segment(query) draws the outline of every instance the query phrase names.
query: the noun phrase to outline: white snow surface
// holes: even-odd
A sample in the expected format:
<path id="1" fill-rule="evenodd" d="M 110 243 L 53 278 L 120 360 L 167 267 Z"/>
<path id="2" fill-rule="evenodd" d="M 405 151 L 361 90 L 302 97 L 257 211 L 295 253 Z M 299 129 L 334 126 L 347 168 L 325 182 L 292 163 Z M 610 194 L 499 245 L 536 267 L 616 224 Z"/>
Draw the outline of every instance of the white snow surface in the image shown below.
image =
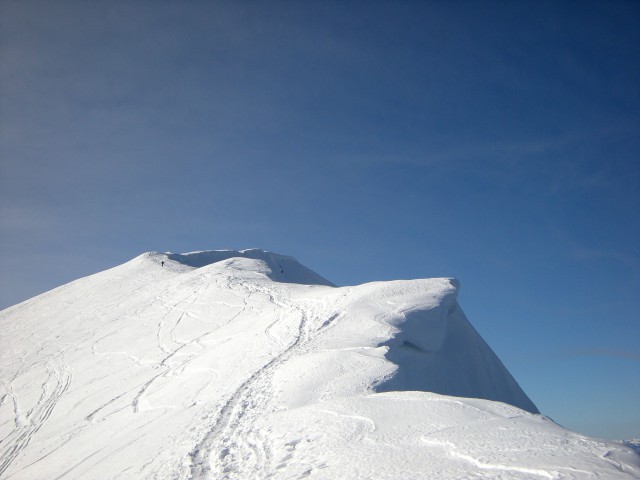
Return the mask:
<path id="1" fill-rule="evenodd" d="M 458 283 L 452 279 L 428 279 L 372 283 L 338 288 L 292 258 L 255 249 L 181 254 L 147 253 L 117 267 L 70 283 L 0 312 L 0 479 L 423 479 L 640 478 L 640 456 L 624 444 L 589 438 L 564 429 L 541 414 L 464 316 L 457 302 Z"/>

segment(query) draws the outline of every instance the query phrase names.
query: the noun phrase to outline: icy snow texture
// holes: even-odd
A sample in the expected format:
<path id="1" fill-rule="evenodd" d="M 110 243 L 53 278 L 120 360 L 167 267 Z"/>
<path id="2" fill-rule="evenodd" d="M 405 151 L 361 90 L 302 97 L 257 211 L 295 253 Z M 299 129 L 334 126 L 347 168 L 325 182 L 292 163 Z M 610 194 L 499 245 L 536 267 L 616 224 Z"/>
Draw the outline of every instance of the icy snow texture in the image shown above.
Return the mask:
<path id="1" fill-rule="evenodd" d="M 469 323 L 456 302 L 457 282 L 447 279 L 384 282 L 338 288 L 291 258 L 257 250 L 172 254 L 148 253 L 116 268 L 65 285 L 0 313 L 0 479 L 296 479 L 639 478 L 640 457 L 627 446 L 579 436 L 534 413 L 538 411 Z"/>

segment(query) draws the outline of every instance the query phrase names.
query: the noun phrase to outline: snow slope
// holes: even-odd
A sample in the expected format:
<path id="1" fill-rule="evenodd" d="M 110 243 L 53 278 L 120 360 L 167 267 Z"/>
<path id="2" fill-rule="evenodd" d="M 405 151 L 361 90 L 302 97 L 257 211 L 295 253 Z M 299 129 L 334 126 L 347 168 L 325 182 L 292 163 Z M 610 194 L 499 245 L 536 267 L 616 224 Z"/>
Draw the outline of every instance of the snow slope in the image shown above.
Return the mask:
<path id="1" fill-rule="evenodd" d="M 593 478 L 640 478 L 640 457 L 627 446 L 577 435 L 537 414 L 537 409 L 466 319 L 457 302 L 457 281 L 446 279 L 382 282 L 338 288 L 293 259 L 255 249 L 174 254 L 148 253 L 122 265 L 63 286 L 0 312 L 0 479 L 258 479 Z"/>

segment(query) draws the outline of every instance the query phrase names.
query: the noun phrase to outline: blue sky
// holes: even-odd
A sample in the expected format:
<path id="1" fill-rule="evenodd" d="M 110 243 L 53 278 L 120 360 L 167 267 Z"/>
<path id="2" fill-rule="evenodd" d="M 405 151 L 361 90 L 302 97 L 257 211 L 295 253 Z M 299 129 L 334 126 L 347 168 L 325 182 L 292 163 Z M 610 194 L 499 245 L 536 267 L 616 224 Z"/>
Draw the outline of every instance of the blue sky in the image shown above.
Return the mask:
<path id="1" fill-rule="evenodd" d="M 583 433 L 610 438 L 640 436 L 640 80 L 640 5 L 635 2 L 124 2 L 0 0 L 0 244 L 2 251 L 0 306 L 5 307 L 76 278 L 122 263 L 142 252 L 258 247 L 290 255 L 341 286 L 384 279 L 454 276 L 462 280 L 460 302 L 472 322 L 542 411 L 563 425 Z"/>

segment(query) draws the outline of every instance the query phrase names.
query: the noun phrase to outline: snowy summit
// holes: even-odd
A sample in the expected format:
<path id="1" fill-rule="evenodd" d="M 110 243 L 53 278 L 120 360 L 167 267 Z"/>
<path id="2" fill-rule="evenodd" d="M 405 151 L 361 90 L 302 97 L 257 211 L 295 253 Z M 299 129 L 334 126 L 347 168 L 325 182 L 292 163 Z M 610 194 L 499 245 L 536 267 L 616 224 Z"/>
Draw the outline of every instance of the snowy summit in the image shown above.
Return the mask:
<path id="1" fill-rule="evenodd" d="M 117 267 L 67 284 L 0 312 L 0 479 L 39 479 L 439 479 L 500 478 L 507 479 L 640 478 L 640 456 L 626 445 L 586 437 L 564 429 L 542 415 L 466 318 L 457 301 L 458 281 L 444 278 L 370 283 L 340 288 L 288 256 L 253 249 L 205 251 L 182 254 L 147 253 Z"/>

